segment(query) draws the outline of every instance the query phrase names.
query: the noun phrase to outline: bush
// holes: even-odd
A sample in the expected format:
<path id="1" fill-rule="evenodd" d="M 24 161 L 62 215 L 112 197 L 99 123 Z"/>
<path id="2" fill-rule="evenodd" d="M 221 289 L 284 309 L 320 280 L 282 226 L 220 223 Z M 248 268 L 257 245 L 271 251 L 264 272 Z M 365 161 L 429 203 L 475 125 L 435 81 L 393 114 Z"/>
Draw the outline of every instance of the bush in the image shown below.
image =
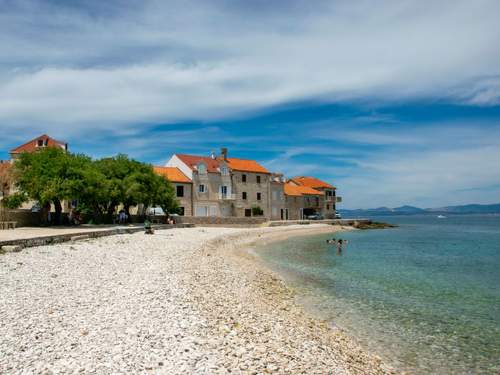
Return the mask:
<path id="1" fill-rule="evenodd" d="M 264 213 L 262 209 L 258 206 L 253 206 L 252 209 L 252 216 L 262 216 Z"/>

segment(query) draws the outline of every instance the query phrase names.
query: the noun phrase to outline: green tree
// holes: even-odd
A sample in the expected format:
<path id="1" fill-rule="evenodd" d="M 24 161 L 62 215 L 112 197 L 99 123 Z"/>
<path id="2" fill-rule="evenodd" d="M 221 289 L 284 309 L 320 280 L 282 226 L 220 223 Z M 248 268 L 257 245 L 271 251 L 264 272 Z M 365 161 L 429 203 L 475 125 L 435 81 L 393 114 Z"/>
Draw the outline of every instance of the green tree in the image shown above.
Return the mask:
<path id="1" fill-rule="evenodd" d="M 161 207 L 164 212 L 169 213 L 178 213 L 179 208 L 178 199 L 177 201 L 175 190 L 171 183 L 161 176 L 157 175 L 153 172 L 155 176 L 154 182 L 154 186 L 151 199 L 151 205 Z"/>
<path id="2" fill-rule="evenodd" d="M 95 222 L 99 222 L 103 214 L 110 220 L 118 205 L 122 204 L 128 214 L 131 206 L 137 206 L 142 204 L 146 207 L 153 205 L 161 206 L 166 212 L 174 212 L 178 207 L 173 186 L 162 177 L 155 174 L 150 165 L 130 159 L 125 155 L 121 155 L 111 158 L 106 158 L 95 161 L 83 154 L 71 154 L 56 148 L 46 148 L 34 153 L 23 153 L 14 164 L 13 173 L 19 193 L 10 197 L 7 203 L 11 206 L 19 205 L 24 200 L 30 199 L 38 201 L 41 206 L 46 212 L 53 203 L 56 211 L 55 217 L 56 223 L 60 223 L 63 200 L 77 200 L 81 211 L 92 214 Z"/>
<path id="3" fill-rule="evenodd" d="M 54 204 L 55 210 L 55 222 L 60 223 L 62 208 L 62 201 L 70 197 L 66 182 L 70 165 L 70 157 L 64 150 L 57 148 L 49 147 L 37 152 L 31 153 L 22 153 L 14 164 L 13 172 L 15 181 L 21 195 L 39 202 L 41 206 L 45 211 L 50 209 L 50 203 Z"/>

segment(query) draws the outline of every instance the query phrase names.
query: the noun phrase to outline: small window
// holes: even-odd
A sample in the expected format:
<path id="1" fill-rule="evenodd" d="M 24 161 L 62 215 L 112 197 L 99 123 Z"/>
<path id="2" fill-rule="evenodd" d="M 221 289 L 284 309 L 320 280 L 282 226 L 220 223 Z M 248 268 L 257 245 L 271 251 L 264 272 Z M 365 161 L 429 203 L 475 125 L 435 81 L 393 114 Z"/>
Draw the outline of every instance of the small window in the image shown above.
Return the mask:
<path id="1" fill-rule="evenodd" d="M 180 216 L 184 216 L 185 214 L 185 208 L 183 207 L 179 207 L 179 214 Z"/>
<path id="2" fill-rule="evenodd" d="M 229 174 L 228 168 L 224 166 L 222 167 L 221 168 L 221 175 L 226 176 Z"/>
<path id="3" fill-rule="evenodd" d="M 176 189 L 177 197 L 184 197 L 184 186 L 180 185 L 177 185 Z"/>
<path id="4" fill-rule="evenodd" d="M 206 186 L 204 184 L 200 184 L 199 187 L 198 191 L 200 192 L 198 193 L 205 193 L 206 191 Z"/>
<path id="5" fill-rule="evenodd" d="M 242 198 L 243 200 L 247 200 L 247 192 L 242 192 Z"/>
<path id="6" fill-rule="evenodd" d="M 257 200 L 260 201 L 261 199 L 261 194 L 259 191 L 257 194 Z"/>
<path id="7" fill-rule="evenodd" d="M 262 176 L 258 175 L 256 177 L 256 181 L 259 185 L 261 182 L 261 177 Z"/>
<path id="8" fill-rule="evenodd" d="M 205 164 L 203 163 L 199 163 L 197 167 L 198 173 L 202 174 L 206 174 L 207 173 L 207 169 Z"/>
<path id="9" fill-rule="evenodd" d="M 247 182 L 247 178 L 246 174 L 242 174 L 242 182 L 246 183 Z"/>
<path id="10" fill-rule="evenodd" d="M 44 143 L 43 139 L 39 139 L 37 142 L 37 146 L 40 147 L 41 147 L 45 144 Z"/>

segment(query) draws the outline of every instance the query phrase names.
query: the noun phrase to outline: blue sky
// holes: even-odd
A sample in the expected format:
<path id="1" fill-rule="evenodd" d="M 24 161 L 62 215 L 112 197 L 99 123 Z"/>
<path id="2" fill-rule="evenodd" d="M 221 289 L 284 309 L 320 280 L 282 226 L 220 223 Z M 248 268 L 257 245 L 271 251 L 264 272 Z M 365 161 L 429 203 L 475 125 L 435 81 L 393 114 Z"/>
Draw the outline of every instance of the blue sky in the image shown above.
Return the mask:
<path id="1" fill-rule="evenodd" d="M 290 1 L 284 2 L 246 1 L 136 1 L 0 1 L 0 158 L 7 158 L 7 150 L 43 132 L 70 143 L 70 149 L 97 157 L 123 152 L 144 161 L 162 165 L 173 152 L 206 154 L 225 145 L 232 156 L 258 159 L 271 170 L 293 175 L 314 175 L 334 183 L 344 198 L 344 208 L 408 205 L 427 207 L 455 204 L 500 202 L 500 22 L 500 3 L 496 1 L 380 1 L 375 8 L 372 1 Z"/>

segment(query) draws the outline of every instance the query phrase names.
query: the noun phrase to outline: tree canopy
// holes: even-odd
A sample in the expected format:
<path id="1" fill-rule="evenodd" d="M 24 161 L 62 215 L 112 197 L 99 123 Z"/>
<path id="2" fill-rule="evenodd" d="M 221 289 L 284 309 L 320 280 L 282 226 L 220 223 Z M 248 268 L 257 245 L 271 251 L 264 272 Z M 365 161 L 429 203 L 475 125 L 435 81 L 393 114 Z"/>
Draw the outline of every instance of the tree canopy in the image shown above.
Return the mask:
<path id="1" fill-rule="evenodd" d="M 130 207 L 141 205 L 145 207 L 154 206 L 160 206 L 165 212 L 174 213 L 178 208 L 173 187 L 165 178 L 154 173 L 152 166 L 129 158 L 125 155 L 119 155 L 115 157 L 96 160 L 82 154 L 72 154 L 57 148 L 46 148 L 37 152 L 31 153 L 22 153 L 13 166 L 13 174 L 19 192 L 9 198 L 11 202 L 18 202 L 29 199 L 38 201 L 42 208 L 54 203 L 57 218 L 60 214 L 62 209 L 61 202 L 65 200 L 76 200 L 81 211 L 92 214 L 96 217 L 111 217 L 120 204 L 128 212 Z"/>

